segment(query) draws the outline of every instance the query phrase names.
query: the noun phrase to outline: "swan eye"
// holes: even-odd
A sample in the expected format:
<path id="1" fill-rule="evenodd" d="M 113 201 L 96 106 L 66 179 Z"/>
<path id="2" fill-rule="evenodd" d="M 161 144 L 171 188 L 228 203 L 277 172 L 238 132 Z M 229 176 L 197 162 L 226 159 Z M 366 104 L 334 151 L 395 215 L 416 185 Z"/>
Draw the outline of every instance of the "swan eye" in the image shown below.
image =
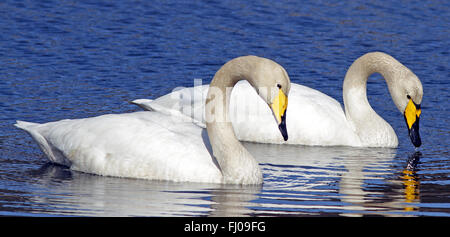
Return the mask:
<path id="1" fill-rule="evenodd" d="M 283 87 L 279 84 L 277 84 L 277 87 L 280 89 Z"/>

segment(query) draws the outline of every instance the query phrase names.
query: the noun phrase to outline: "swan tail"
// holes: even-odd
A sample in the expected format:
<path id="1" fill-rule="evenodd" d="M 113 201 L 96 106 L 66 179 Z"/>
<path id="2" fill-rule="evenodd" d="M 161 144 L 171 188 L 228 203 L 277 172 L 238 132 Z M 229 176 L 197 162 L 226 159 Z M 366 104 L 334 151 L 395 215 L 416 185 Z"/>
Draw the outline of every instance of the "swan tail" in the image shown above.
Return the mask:
<path id="1" fill-rule="evenodd" d="M 18 120 L 14 125 L 15 126 L 19 128 L 28 132 L 29 132 L 35 127 L 40 124 L 36 123 L 35 123 L 23 121 Z"/>
<path id="2" fill-rule="evenodd" d="M 134 104 L 148 111 L 160 112 L 160 113 L 168 115 L 173 116 L 187 122 L 191 122 L 202 128 L 206 128 L 206 126 L 203 122 L 191 117 L 186 115 L 181 112 L 174 109 L 171 109 L 161 105 L 157 101 L 149 99 L 137 99 L 130 102 L 132 104 Z"/>
<path id="3" fill-rule="evenodd" d="M 130 102 L 130 103 L 138 106 L 145 110 L 150 111 L 155 111 L 155 110 L 152 106 L 152 104 L 153 100 L 149 99 L 137 99 Z"/>
<path id="4" fill-rule="evenodd" d="M 55 147 L 50 144 L 47 140 L 41 133 L 39 128 L 42 124 L 23 121 L 18 121 L 13 125 L 27 132 L 35 141 L 39 146 L 39 147 L 51 162 L 57 163 L 63 165 L 70 166 L 70 161 L 67 159 L 65 157 L 61 151 Z"/>

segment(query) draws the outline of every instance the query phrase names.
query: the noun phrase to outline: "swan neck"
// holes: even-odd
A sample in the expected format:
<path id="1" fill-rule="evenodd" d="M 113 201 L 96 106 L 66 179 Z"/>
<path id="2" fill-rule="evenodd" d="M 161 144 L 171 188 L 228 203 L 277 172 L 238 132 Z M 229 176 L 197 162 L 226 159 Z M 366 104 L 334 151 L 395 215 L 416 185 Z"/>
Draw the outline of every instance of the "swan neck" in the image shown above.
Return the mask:
<path id="1" fill-rule="evenodd" d="M 215 158 L 216 158 L 222 172 L 225 183 L 262 183 L 262 174 L 256 161 L 248 151 L 243 146 L 236 137 L 229 115 L 229 109 L 231 90 L 239 80 L 246 80 L 252 85 L 254 85 L 255 77 L 253 72 L 255 68 L 255 64 L 258 58 L 253 56 L 247 56 L 234 59 L 228 62 L 218 70 L 210 84 L 207 96 L 205 108 L 205 113 L 206 127 Z"/>
<path id="2" fill-rule="evenodd" d="M 359 58 L 351 65 L 346 74 L 343 86 L 343 91 L 345 110 L 347 118 L 354 119 L 359 115 L 367 113 L 375 113 L 368 101 L 366 91 L 368 77 L 375 73 L 380 73 L 385 80 L 390 90 L 395 79 L 395 74 L 405 67 L 392 57 L 386 54 L 378 52 L 366 54 Z"/>
<path id="3" fill-rule="evenodd" d="M 389 138 L 392 146 L 396 146 L 398 142 L 393 128 L 373 110 L 368 101 L 366 91 L 367 81 L 369 76 L 374 73 L 381 73 L 387 84 L 392 98 L 395 102 L 392 91 L 396 89 L 396 74 L 404 72 L 405 67 L 392 57 L 384 53 L 376 52 L 366 54 L 356 60 L 349 68 L 345 77 L 343 87 L 343 96 L 346 118 L 353 126 L 360 139 L 363 144 L 369 145 L 375 141 L 382 142 Z M 372 144 L 376 146 L 378 144 Z"/>

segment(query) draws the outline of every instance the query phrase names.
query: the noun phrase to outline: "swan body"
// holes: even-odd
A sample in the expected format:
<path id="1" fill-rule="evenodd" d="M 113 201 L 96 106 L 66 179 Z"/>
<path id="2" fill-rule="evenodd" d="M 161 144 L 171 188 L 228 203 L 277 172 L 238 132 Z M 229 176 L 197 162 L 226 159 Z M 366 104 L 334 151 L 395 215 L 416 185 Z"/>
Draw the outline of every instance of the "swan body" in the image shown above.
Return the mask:
<path id="1" fill-rule="evenodd" d="M 121 114 L 109 114 L 96 117 L 80 119 L 69 119 L 41 124 L 19 121 L 15 125 L 29 133 L 46 155 L 50 161 L 67 166 L 74 170 L 101 175 L 110 176 L 161 180 L 218 183 L 253 184 L 260 184 L 262 180 L 262 174 L 257 162 L 235 137 L 230 123 L 226 120 L 208 120 L 206 130 L 187 120 L 157 112 L 144 111 L 140 112 Z M 289 92 L 290 83 L 286 72 L 281 66 L 270 60 L 253 56 L 244 56 L 232 60 L 225 64 L 216 74 L 212 82 L 212 89 L 207 93 L 211 97 L 208 101 L 206 106 L 210 109 L 208 113 L 209 118 L 219 117 L 228 118 L 228 98 L 213 99 L 219 95 L 215 92 L 231 88 L 240 80 L 246 79 L 256 86 L 283 87 L 278 93 L 268 94 L 260 97 L 267 102 L 265 106 L 270 105 L 280 97 Z M 274 109 L 274 115 L 284 116 L 284 111 Z M 226 109 L 219 113 L 221 106 Z M 277 121 L 283 125 L 284 121 Z M 262 78 L 259 74 L 267 76 Z"/>
<path id="2" fill-rule="evenodd" d="M 419 112 L 423 93 L 421 82 L 409 69 L 387 54 L 379 52 L 365 54 L 356 60 L 349 69 L 344 80 L 343 92 L 345 112 L 338 101 L 319 91 L 292 82 L 289 97 L 289 112 L 286 117 L 289 140 L 285 143 L 294 144 L 330 146 L 385 147 L 398 147 L 398 139 L 392 127 L 374 111 L 368 102 L 366 92 L 367 77 L 376 72 L 380 72 L 386 80 L 393 100 L 400 112 L 405 111 L 409 101 L 417 107 Z M 239 82 L 231 93 L 230 116 L 234 126 L 234 130 L 239 140 L 266 143 L 282 143 L 283 141 L 280 135 L 273 126 L 268 126 L 274 123 L 269 109 L 259 100 L 251 86 L 245 82 Z M 208 85 L 181 89 L 153 100 L 139 99 L 131 102 L 147 110 L 157 111 L 174 116 L 190 118 L 200 126 L 205 126 L 203 110 Z M 409 128 L 411 139 L 415 139 L 414 145 L 420 146 L 420 138 L 418 134 L 418 118 L 421 112 L 417 113 L 417 130 L 410 126 Z M 412 120 L 416 120 L 416 113 L 411 116 Z"/>
<path id="3" fill-rule="evenodd" d="M 277 129 L 270 110 L 264 102 L 259 99 L 256 92 L 249 83 L 242 81 L 236 85 L 231 93 L 230 110 L 230 116 L 237 138 L 242 141 L 279 144 L 281 143 L 315 145 L 334 145 L 361 146 L 361 141 L 355 133 L 353 128 L 347 121 L 345 115 L 339 102 L 321 92 L 299 84 L 291 83 L 289 98 L 289 112 L 286 119 L 289 137 L 288 141 L 285 142 Z M 155 111 L 185 119 L 190 119 L 200 127 L 206 127 L 204 116 L 204 102 L 210 85 L 199 86 L 181 89 L 153 100 L 145 99 L 139 99 L 131 102 L 146 110 Z"/>
<path id="4" fill-rule="evenodd" d="M 177 121 L 161 113 L 144 111 L 135 113 L 115 114 L 110 114 L 84 119 L 64 120 L 42 124 L 31 123 L 19 121 L 16 126 L 29 132 L 51 162 L 68 166 L 73 170 L 108 176 L 180 181 L 220 183 L 221 179 L 220 169 L 214 163 L 202 136 L 202 128 L 183 121 Z"/>

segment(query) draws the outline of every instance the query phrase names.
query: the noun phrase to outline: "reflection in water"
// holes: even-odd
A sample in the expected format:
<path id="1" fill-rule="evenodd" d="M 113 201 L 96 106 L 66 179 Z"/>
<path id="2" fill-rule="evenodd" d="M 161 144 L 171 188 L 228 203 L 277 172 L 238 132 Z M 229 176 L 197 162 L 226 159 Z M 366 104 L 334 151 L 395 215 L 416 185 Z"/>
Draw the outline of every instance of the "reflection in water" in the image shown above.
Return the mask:
<path id="1" fill-rule="evenodd" d="M 370 156 L 361 157 L 361 163 L 348 169 L 348 172 L 344 173 L 341 181 L 340 194 L 354 194 L 352 195 L 344 195 L 341 201 L 353 204 L 344 208 L 347 210 L 359 211 L 358 212 L 342 213 L 341 216 L 363 216 L 363 214 L 379 214 L 391 216 L 402 216 L 407 214 L 401 211 L 412 211 L 416 209 L 411 205 L 405 205 L 405 203 L 415 203 L 419 202 L 419 198 L 418 194 L 419 190 L 419 182 L 416 173 L 416 166 L 420 157 L 420 152 L 416 152 L 409 156 L 407 164 L 400 177 L 403 186 L 397 189 L 402 191 L 401 195 L 395 194 L 400 192 L 393 188 L 394 193 L 388 192 L 382 189 L 379 192 L 377 189 L 371 190 L 364 180 L 374 182 L 377 171 L 385 172 L 389 169 L 384 170 L 379 167 L 375 170 L 371 170 L 367 167 L 370 167 L 370 158 L 378 158 Z M 377 176 L 383 182 L 389 181 L 395 184 L 399 182 L 398 180 L 387 180 L 385 176 Z"/>
<path id="2" fill-rule="evenodd" d="M 243 188 L 237 185 L 210 184 L 198 183 L 183 183 L 107 177 L 76 172 L 61 166 L 47 164 L 32 173 L 35 177 L 39 176 L 39 186 L 43 186 L 51 190 L 52 195 L 39 195 L 32 198 L 35 203 L 44 203 L 48 205 L 45 210 L 40 210 L 37 204 L 35 212 L 47 211 L 55 214 L 72 215 L 126 216 L 244 216 L 249 214 L 244 204 L 256 198 L 254 194 L 260 192 L 261 186 L 254 186 Z"/>
<path id="3" fill-rule="evenodd" d="M 412 204 L 419 201 L 418 181 L 415 170 L 421 154 L 415 153 L 411 155 L 402 175 L 391 178 L 398 171 L 393 160 L 396 155 L 396 149 L 378 148 L 320 147 L 312 147 L 296 145 L 278 145 L 245 143 L 246 148 L 259 160 L 264 176 L 264 184 L 260 186 L 251 186 L 193 183 L 180 183 L 106 177 L 75 172 L 61 166 L 47 165 L 31 173 L 35 181 L 35 189 L 51 190 L 46 194 L 31 195 L 30 202 L 35 203 L 33 211 L 37 213 L 44 213 L 70 215 L 122 216 L 243 216 L 328 215 L 354 216 L 373 215 L 405 215 L 407 211 L 415 210 Z"/>
<path id="4" fill-rule="evenodd" d="M 280 190 L 282 184 L 286 187 L 284 195 L 289 202 L 278 204 L 284 210 L 303 211 L 303 209 L 314 210 L 311 214 L 325 214 L 323 212 L 337 212 L 344 216 L 357 216 L 376 211 L 385 210 L 390 207 L 383 206 L 383 202 L 387 199 L 383 185 L 387 176 L 393 172 L 392 161 L 396 154 L 396 149 L 384 148 L 325 147 L 269 145 L 247 143 L 246 148 L 259 159 L 266 172 L 265 181 L 269 180 L 274 189 Z M 273 195 L 273 199 L 280 200 L 279 195 Z"/>
<path id="5" fill-rule="evenodd" d="M 400 7 L 398 2 L 378 1 L 363 6 L 355 1 L 344 4 L 320 4 L 316 1 L 250 1 L 224 6 L 223 2 L 177 1 L 178 8 L 168 0 L 158 5 L 148 1 L 112 1 L 106 4 L 99 1 L 42 1 L 23 4 L 18 1 L 1 1 L 2 18 L 0 28 L 7 32 L 0 39 L 0 62 L 2 73 L 0 91 L 0 215 L 44 215 L 48 214 L 113 216 L 118 215 L 172 216 L 249 215 L 256 216 L 279 215 L 344 215 L 349 216 L 374 215 L 450 216 L 450 143 L 448 99 L 449 95 L 448 64 L 448 31 L 449 1 L 431 2 L 409 1 Z M 426 95 L 421 134 L 425 142 L 417 169 L 405 168 L 411 146 L 403 121 L 389 97 L 389 91 L 380 75 L 374 75 L 368 80 L 367 93 L 370 104 L 396 131 L 401 145 L 396 149 L 332 148 L 246 144 L 260 161 L 264 176 L 263 187 L 244 187 L 198 184 L 184 184 L 103 177 L 74 172 L 64 167 L 50 165 L 37 170 L 45 157 L 28 135 L 12 126 L 17 119 L 41 122 L 66 118 L 79 118 L 111 113 L 131 112 L 139 109 L 127 105 L 126 101 L 139 98 L 156 98 L 169 92 L 177 86 L 192 86 L 192 79 L 200 77 L 208 81 L 225 61 L 243 53 L 266 55 L 286 67 L 294 82 L 300 82 L 342 101 L 342 78 L 352 59 L 372 50 L 390 51 L 401 61 L 414 69 L 418 75 L 426 75 Z"/>
<path id="6" fill-rule="evenodd" d="M 418 177 L 416 173 L 416 167 L 420 159 L 421 154 L 420 152 L 416 152 L 409 156 L 406 168 L 403 172 L 404 175 L 401 178 L 405 187 L 404 191 L 405 195 L 405 202 L 408 203 L 420 203 L 419 189 L 419 185 L 420 183 Z M 404 211 L 413 211 L 415 210 L 413 206 L 406 206 Z"/>
<path id="7" fill-rule="evenodd" d="M 217 217 L 228 216 L 249 216 L 252 214 L 252 210 L 247 207 L 250 205 L 259 205 L 254 203 L 250 202 L 257 199 L 257 195 L 262 190 L 260 185 L 249 186 L 233 185 L 222 185 L 226 186 L 221 189 L 211 190 L 212 199 L 211 208 L 212 210 L 209 216 Z"/>

